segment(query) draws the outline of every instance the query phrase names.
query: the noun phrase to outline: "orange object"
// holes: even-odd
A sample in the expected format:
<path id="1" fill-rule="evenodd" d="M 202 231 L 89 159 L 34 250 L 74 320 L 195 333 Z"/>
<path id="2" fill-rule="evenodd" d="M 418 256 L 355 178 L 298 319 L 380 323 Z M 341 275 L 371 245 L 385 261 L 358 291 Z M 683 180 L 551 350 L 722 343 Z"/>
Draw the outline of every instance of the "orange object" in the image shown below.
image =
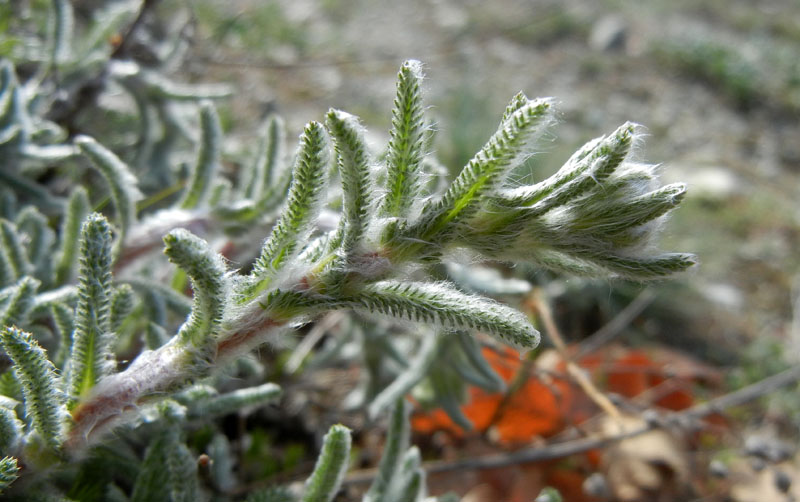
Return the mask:
<path id="1" fill-rule="evenodd" d="M 501 349 L 483 348 L 483 355 L 503 380 L 519 386 L 512 394 L 490 393 L 478 388 L 470 388 L 468 401 L 462 406 L 462 412 L 473 424 L 477 433 L 484 433 L 492 427 L 499 442 L 505 444 L 517 444 L 529 442 L 536 437 L 546 437 L 554 435 L 570 425 L 583 422 L 596 411 L 588 399 L 568 378 L 563 361 L 556 364 L 553 371 L 543 376 L 535 371 L 521 384 L 513 381 L 523 367 L 519 354 L 508 347 Z M 590 371 L 595 382 L 605 382 L 605 390 L 630 398 L 636 397 L 647 391 L 653 391 L 653 404 L 676 411 L 688 408 L 693 404 L 693 399 L 687 387 L 693 382 L 690 378 L 669 376 L 666 362 L 659 361 L 644 351 L 613 346 L 578 360 L 580 366 Z M 430 412 L 417 411 L 412 418 L 412 427 L 418 433 L 430 433 L 439 430 L 447 431 L 457 437 L 463 437 L 465 433 L 441 409 Z"/>

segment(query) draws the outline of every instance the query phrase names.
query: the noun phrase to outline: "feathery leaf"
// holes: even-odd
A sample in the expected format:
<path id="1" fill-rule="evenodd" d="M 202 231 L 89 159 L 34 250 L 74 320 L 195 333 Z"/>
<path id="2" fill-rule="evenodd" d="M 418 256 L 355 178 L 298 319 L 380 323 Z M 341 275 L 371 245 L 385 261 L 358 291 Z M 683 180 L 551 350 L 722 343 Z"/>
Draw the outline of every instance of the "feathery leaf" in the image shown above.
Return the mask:
<path id="1" fill-rule="evenodd" d="M 24 277 L 14 285 L 8 288 L 2 290 L 2 296 L 8 298 L 0 306 L 0 327 L 23 324 L 28 313 L 34 305 L 34 297 L 40 282 L 30 277 Z"/>
<path id="2" fill-rule="evenodd" d="M 112 292 L 109 316 L 109 326 L 111 331 L 118 332 L 125 319 L 134 310 L 135 296 L 132 287 L 128 284 L 122 284 Z"/>
<path id="3" fill-rule="evenodd" d="M 21 237 L 15 225 L 6 219 L 0 218 L 0 253 L 5 254 L 12 275 L 11 278 L 14 282 L 24 276 L 31 274 L 33 269 L 24 248 Z"/>
<path id="4" fill-rule="evenodd" d="M 33 206 L 27 206 L 21 210 L 17 217 L 16 222 L 18 230 L 26 234 L 28 238 L 26 249 L 28 259 L 34 268 L 34 275 L 49 284 L 51 278 L 52 262 L 51 252 L 55 239 L 55 234 L 48 224 L 47 218 Z"/>
<path id="5" fill-rule="evenodd" d="M 364 137 L 363 128 L 356 117 L 338 110 L 330 110 L 327 115 L 327 125 L 333 139 L 342 183 L 343 201 L 342 219 L 343 231 L 341 250 L 348 259 L 361 243 L 369 223 L 368 219 L 373 191 L 370 178 L 370 161 Z"/>
<path id="6" fill-rule="evenodd" d="M 501 123 L 500 127 L 483 148 L 469 162 L 440 199 L 427 205 L 423 210 L 421 220 L 406 231 L 407 237 L 425 240 L 432 239 L 449 224 L 468 217 L 477 210 L 489 194 L 499 185 L 525 152 L 532 140 L 549 124 L 552 115 L 551 104 L 546 100 L 533 100 L 522 106 Z"/>
<path id="7" fill-rule="evenodd" d="M 360 294 L 352 300 L 357 309 L 368 312 L 378 312 L 386 315 L 416 322 L 433 323 L 447 329 L 473 329 L 489 333 L 516 347 L 527 349 L 532 349 L 539 344 L 539 334 L 521 313 L 509 307 L 489 299 L 460 292 L 442 283 L 427 283 L 392 281 L 382 281 L 364 287 Z"/>
<path id="8" fill-rule="evenodd" d="M 5 327 L 0 335 L 0 343 L 12 361 L 15 374 L 22 386 L 25 414 L 31 425 L 49 447 L 57 448 L 61 443 L 65 413 L 62 403 L 62 396 L 58 389 L 59 381 L 53 365 L 47 358 L 45 352 L 33 338 L 31 334 L 14 327 Z"/>
<path id="9" fill-rule="evenodd" d="M 219 118 L 213 105 L 209 101 L 204 101 L 201 106 L 200 113 L 201 137 L 197 155 L 183 200 L 179 205 L 181 209 L 196 209 L 206 203 L 211 194 L 211 190 L 220 162 L 222 134 Z"/>
<path id="10" fill-rule="evenodd" d="M 79 240 L 81 225 L 90 211 L 88 194 L 82 186 L 77 186 L 70 196 L 60 230 L 60 250 L 57 256 L 57 264 L 55 270 L 55 285 L 63 285 L 71 280 L 76 260 L 76 252 L 79 248 Z"/>
<path id="11" fill-rule="evenodd" d="M 254 164 L 248 171 L 249 177 L 243 181 L 243 196 L 248 199 L 261 199 L 267 192 L 280 173 L 278 172 L 284 153 L 284 146 L 286 139 L 285 125 L 283 119 L 275 114 L 267 119 Z"/>
<path id="12" fill-rule="evenodd" d="M 74 328 L 74 309 L 73 309 L 61 302 L 54 302 L 49 305 L 53 317 L 54 325 L 59 342 L 57 350 L 53 360 L 56 367 L 64 370 L 68 358 L 72 347 L 72 339 Z"/>
<path id="13" fill-rule="evenodd" d="M 73 27 L 74 21 L 72 7 L 69 0 L 51 0 L 50 22 L 52 31 L 50 35 L 51 39 L 51 65 L 57 65 L 67 62 L 71 56 L 71 47 L 73 36 Z"/>
<path id="14" fill-rule="evenodd" d="M 305 491 L 302 498 L 302 502 L 331 502 L 337 493 L 348 467 L 351 442 L 350 430 L 345 426 L 336 424 L 332 426 L 323 439 L 322 450 L 318 458 L 314 469 L 311 475 L 305 483 Z"/>
<path id="15" fill-rule="evenodd" d="M 220 395 L 211 396 L 205 399 L 185 402 L 188 408 L 187 417 L 192 418 L 201 418 L 221 416 L 247 408 L 255 408 L 277 400 L 281 395 L 281 388 L 275 383 L 266 383 L 259 386 L 241 389 Z"/>
<path id="16" fill-rule="evenodd" d="M 504 392 L 506 388 L 505 382 L 483 356 L 478 343 L 474 337 L 466 333 L 456 333 L 451 336 L 456 342 L 461 350 L 460 351 L 465 357 L 465 362 L 456 364 L 456 369 L 465 380 L 470 380 L 472 384 L 482 388 L 490 392 Z M 467 375 L 475 375 L 472 379 Z"/>
<path id="17" fill-rule="evenodd" d="M 387 408 L 402 399 L 418 382 L 424 378 L 435 361 L 438 353 L 439 343 L 436 337 L 431 333 L 425 333 L 418 351 L 414 355 L 412 363 L 372 400 L 368 408 L 368 414 L 371 419 L 375 419 Z"/>
<path id="18" fill-rule="evenodd" d="M 12 452 L 21 438 L 23 429 L 23 424 L 18 418 L 14 410 L 0 404 L 0 454 L 4 454 Z"/>
<path id="19" fill-rule="evenodd" d="M 0 462 L 0 494 L 13 483 L 18 477 L 18 473 L 19 469 L 17 463 L 17 459 L 10 457 L 4 457 Z"/>
<path id="20" fill-rule="evenodd" d="M 397 477 L 396 485 L 392 491 L 392 497 L 385 499 L 388 501 L 393 500 L 413 502 L 422 502 L 426 493 L 425 481 L 426 477 L 424 472 L 421 467 L 421 455 L 419 450 L 416 446 L 412 446 L 405 453 L 403 457 L 401 467 Z"/>
<path id="21" fill-rule="evenodd" d="M 228 281 L 225 275 L 226 266 L 222 257 L 211 249 L 205 241 L 184 229 L 175 229 L 164 237 L 165 253 L 171 261 L 184 270 L 191 279 L 194 292 L 194 299 L 191 313 L 188 320 L 182 325 L 177 336 L 187 346 L 198 348 L 208 348 L 220 326 L 226 307 L 228 291 Z"/>
<path id="22" fill-rule="evenodd" d="M 256 283 L 247 289 L 246 297 L 251 298 L 265 287 L 274 273 L 282 268 L 297 252 L 305 243 L 312 230 L 311 226 L 318 211 L 322 196 L 322 191 L 326 183 L 329 160 L 329 149 L 327 135 L 323 126 L 316 122 L 311 122 L 305 128 L 300 140 L 300 150 L 293 170 L 292 181 L 287 198 L 287 203 L 254 265 L 252 276 Z"/>
<path id="23" fill-rule="evenodd" d="M 131 502 L 194 502 L 200 499 L 196 460 L 182 440 L 182 435 L 177 425 L 170 425 L 153 439 L 147 449 L 142 467 L 135 481 Z"/>
<path id="24" fill-rule="evenodd" d="M 382 202 L 381 215 L 398 218 L 407 217 L 410 208 L 420 191 L 420 177 L 419 172 L 424 154 L 426 128 L 422 98 L 421 85 L 423 77 L 420 61 L 409 60 L 402 65 L 397 78 L 397 90 L 392 113 L 392 125 L 386 162 L 387 172 L 385 184 L 386 194 Z"/>
<path id="25" fill-rule="evenodd" d="M 138 180 L 128 165 L 121 160 L 111 151 L 90 137 L 86 136 L 78 136 L 75 140 L 81 151 L 92 163 L 104 177 L 109 185 L 111 192 L 111 197 L 115 206 L 120 230 L 120 242 L 124 241 L 125 237 L 136 220 L 136 204 L 144 197 L 138 188 Z"/>
<path id="26" fill-rule="evenodd" d="M 402 458 L 409 446 L 410 431 L 409 414 L 411 409 L 403 396 L 395 401 L 390 418 L 387 438 L 375 478 L 369 489 L 363 498 L 363 502 L 388 502 L 393 499 L 387 497 L 391 486 L 402 466 Z"/>
<path id="27" fill-rule="evenodd" d="M 66 390 L 73 406 L 104 376 L 112 372 L 114 368 L 114 358 L 111 349 L 111 335 L 109 317 L 112 290 L 111 281 L 111 232 L 107 220 L 101 215 L 94 213 L 87 218 L 81 231 L 79 284 L 78 289 L 78 303 L 75 313 L 72 347 L 67 365 Z"/>

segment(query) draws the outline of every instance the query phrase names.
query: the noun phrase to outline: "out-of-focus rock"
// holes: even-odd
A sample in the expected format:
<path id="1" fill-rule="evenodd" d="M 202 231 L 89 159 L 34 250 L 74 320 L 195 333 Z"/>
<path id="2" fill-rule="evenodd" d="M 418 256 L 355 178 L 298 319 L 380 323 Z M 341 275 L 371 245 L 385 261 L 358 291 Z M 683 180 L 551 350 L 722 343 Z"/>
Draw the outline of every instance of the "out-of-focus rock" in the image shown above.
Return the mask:
<path id="1" fill-rule="evenodd" d="M 464 29 L 469 22 L 469 14 L 456 2 L 452 2 L 445 0 L 433 0 L 430 2 L 432 9 L 432 16 L 433 20 L 439 28 L 448 31 L 458 31 Z"/>
<path id="2" fill-rule="evenodd" d="M 743 308 L 745 301 L 745 297 L 742 291 L 733 285 L 724 283 L 711 283 L 703 287 L 702 293 L 711 302 L 725 308 L 732 310 L 737 310 Z"/>
<path id="3" fill-rule="evenodd" d="M 628 26 L 624 19 L 616 15 L 607 15 L 595 22 L 591 30 L 588 42 L 591 49 L 598 51 L 624 51 L 627 47 L 629 31 Z"/>
<path id="4" fill-rule="evenodd" d="M 747 455 L 757 457 L 769 462 L 775 463 L 785 461 L 793 455 L 795 449 L 788 443 L 778 438 L 759 434 L 755 434 L 748 437 L 745 441 L 744 450 Z"/>
<path id="5" fill-rule="evenodd" d="M 668 165 L 663 171 L 664 182 L 682 181 L 687 184 L 689 191 L 689 196 L 693 198 L 700 198 L 713 201 L 722 201 L 745 192 L 745 188 L 739 176 L 730 170 L 723 167 L 711 166 L 698 166 Z"/>

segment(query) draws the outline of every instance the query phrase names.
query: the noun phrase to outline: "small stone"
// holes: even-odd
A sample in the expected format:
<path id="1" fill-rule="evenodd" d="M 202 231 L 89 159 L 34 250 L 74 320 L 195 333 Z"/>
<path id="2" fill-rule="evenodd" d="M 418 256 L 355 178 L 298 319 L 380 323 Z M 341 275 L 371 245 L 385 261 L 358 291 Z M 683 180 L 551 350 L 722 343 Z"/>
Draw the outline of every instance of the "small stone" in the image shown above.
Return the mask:
<path id="1" fill-rule="evenodd" d="M 760 472 L 766 467 L 766 463 L 763 459 L 759 458 L 751 458 L 749 464 L 750 462 L 750 467 L 756 472 Z"/>
<path id="2" fill-rule="evenodd" d="M 793 448 L 784 442 L 776 438 L 771 438 L 764 436 L 753 435 L 746 439 L 744 447 L 745 454 L 751 456 L 756 457 L 771 463 L 777 463 L 785 460 L 791 457 L 793 452 Z"/>
<path id="3" fill-rule="evenodd" d="M 720 283 L 710 283 L 705 286 L 703 290 L 703 295 L 711 302 L 730 310 L 739 310 L 744 306 L 745 298 L 741 290 L 730 284 Z"/>
<path id="4" fill-rule="evenodd" d="M 650 426 L 655 428 L 663 426 L 664 421 L 661 416 L 658 412 L 654 410 L 648 409 L 643 413 L 642 417 L 645 422 Z"/>
<path id="5" fill-rule="evenodd" d="M 601 473 L 596 472 L 587 477 L 584 481 L 582 487 L 584 492 L 587 496 L 599 498 L 607 498 L 611 496 L 611 493 L 605 478 Z"/>
<path id="6" fill-rule="evenodd" d="M 722 461 L 718 460 L 713 460 L 709 465 L 709 470 L 711 475 L 718 478 L 722 479 L 727 477 L 729 473 L 729 469 Z"/>
<path id="7" fill-rule="evenodd" d="M 744 191 L 743 183 L 739 177 L 729 170 L 722 167 L 705 167 L 696 170 L 691 173 L 686 180 L 686 182 L 693 197 L 700 197 L 706 200 L 715 201 L 722 201 L 734 196 Z"/>
<path id="8" fill-rule="evenodd" d="M 597 21 L 592 28 L 589 39 L 589 45 L 593 50 L 600 51 L 622 51 L 626 48 L 628 37 L 628 28 L 626 23 L 621 17 L 614 15 L 608 15 Z"/>
<path id="9" fill-rule="evenodd" d="M 774 473 L 774 482 L 776 487 L 779 491 L 783 493 L 787 493 L 791 487 L 792 481 L 791 477 L 784 471 L 780 469 L 776 469 Z"/>

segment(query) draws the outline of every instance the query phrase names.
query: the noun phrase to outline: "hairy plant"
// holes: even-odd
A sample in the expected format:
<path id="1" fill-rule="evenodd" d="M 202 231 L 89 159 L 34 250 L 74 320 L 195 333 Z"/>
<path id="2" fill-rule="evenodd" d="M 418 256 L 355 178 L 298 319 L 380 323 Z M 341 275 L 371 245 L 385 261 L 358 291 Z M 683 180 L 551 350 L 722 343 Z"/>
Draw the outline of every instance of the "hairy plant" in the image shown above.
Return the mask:
<path id="1" fill-rule="evenodd" d="M 262 382 L 223 393 L 214 385 L 225 381 L 225 372 L 260 374 L 247 356 L 256 346 L 285 344 L 290 333 L 333 311 L 353 311 L 366 328 L 359 334 L 371 381 L 359 402 L 374 420 L 391 408 L 389 434 L 378 474 L 365 501 L 422 500 L 426 495 L 419 450 L 409 446 L 406 394 L 424 380 L 432 387 L 436 402 L 467 426 L 457 407 L 464 381 L 496 391 L 505 385 L 483 358 L 471 333 L 482 332 L 525 351 L 537 347 L 540 335 L 521 312 L 481 292 L 478 266 L 473 280 L 458 259 L 531 263 L 544 268 L 588 276 L 650 280 L 684 270 L 696 262 L 691 254 L 653 252 L 659 220 L 680 203 L 686 188 L 680 184 L 659 187 L 654 167 L 631 159 L 638 128 L 630 123 L 583 146 L 551 177 L 531 186 L 516 186 L 509 173 L 530 155 L 536 140 L 553 124 L 553 102 L 514 95 L 494 133 L 457 176 L 440 189 L 430 182 L 427 124 L 424 114 L 421 63 L 408 60 L 399 71 L 389 142 L 383 157 L 368 150 L 359 118 L 337 109 L 304 127 L 293 160 L 284 155 L 284 122 L 271 116 L 254 160 L 243 165 L 233 183 L 219 173 L 224 140 L 210 92 L 176 86 L 130 62 L 121 62 L 105 55 L 103 75 L 134 95 L 142 130 L 132 154 L 117 153 L 89 134 L 55 134 L 56 143 L 39 143 L 48 112 L 27 101 L 14 64 L 4 60 L 0 67 L 0 147 L 2 190 L 12 201 L 0 220 L 0 343 L 12 366 L 2 376 L 0 411 L 1 488 L 25 499 L 58 492 L 75 499 L 195 500 L 211 488 L 222 498 L 232 478 L 226 435 L 218 433 L 208 447 L 218 455 L 210 483 L 200 481 L 197 465 L 183 435 L 190 423 L 268 403 L 280 396 L 277 385 Z M 348 466 L 351 438 L 348 428 L 335 424 L 323 439 L 320 457 L 301 494 L 280 488 L 252 494 L 248 500 L 333 500 Z M 54 67 L 72 71 L 77 79 L 88 70 L 69 48 L 72 10 L 66 0 L 53 0 L 54 41 L 38 81 L 25 82 L 46 97 Z M 180 175 L 170 160 L 182 152 L 171 104 L 177 101 L 195 101 L 199 134 L 182 193 L 153 194 L 153 188 Z M 381 331 L 368 328 L 388 323 L 406 328 L 416 352 L 411 363 Z M 74 185 L 65 190 L 41 183 L 37 173 L 48 169 L 56 178 L 86 179 L 91 165 L 106 185 Z M 524 281 L 490 277 L 492 295 L 524 291 Z M 130 436 L 148 444 L 139 458 L 126 447 L 111 448 Z M 164 135 L 153 139 L 145 121 L 160 113 Z M 252 265 L 246 273 L 235 270 L 220 252 L 220 237 L 228 257 Z M 152 196 L 166 200 L 155 209 L 141 203 Z M 380 362 L 393 358 L 399 363 L 394 372 Z M 161 243 L 172 269 L 156 253 Z M 108 474 L 91 475 L 105 461 Z M 158 158 L 156 173 L 144 158 Z M 54 97 L 48 111 L 57 116 Z"/>

